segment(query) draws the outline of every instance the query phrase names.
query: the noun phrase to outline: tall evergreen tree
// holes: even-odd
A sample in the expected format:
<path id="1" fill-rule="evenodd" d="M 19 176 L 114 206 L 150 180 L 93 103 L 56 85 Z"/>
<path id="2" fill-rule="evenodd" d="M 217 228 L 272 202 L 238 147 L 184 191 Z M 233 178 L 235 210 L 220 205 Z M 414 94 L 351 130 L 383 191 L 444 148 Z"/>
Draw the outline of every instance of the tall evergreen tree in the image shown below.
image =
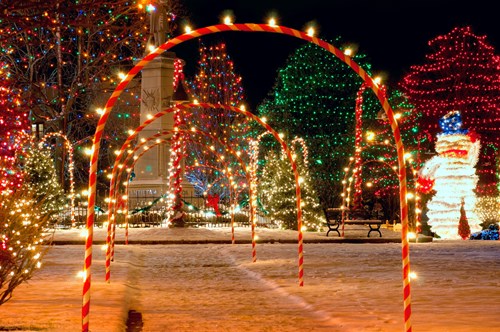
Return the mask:
<path id="1" fill-rule="evenodd" d="M 477 132 L 480 136 L 482 148 L 477 172 L 480 178 L 477 190 L 479 194 L 496 196 L 498 192 L 497 184 L 498 170 L 498 151 L 500 143 L 500 57 L 494 53 L 494 49 L 486 40 L 486 36 L 478 36 L 473 33 L 471 27 L 455 27 L 451 32 L 428 41 L 433 53 L 426 54 L 426 64 L 412 66 L 409 72 L 401 82 L 401 87 L 411 103 L 415 106 L 415 111 L 424 115 L 420 120 L 421 130 L 434 136 L 439 131 L 438 120 L 450 111 L 458 110 L 462 114 L 464 126 Z"/>
<path id="2" fill-rule="evenodd" d="M 314 185 L 324 206 L 340 206 L 342 185 L 343 170 L 354 150 L 355 105 L 356 95 L 363 82 L 354 71 L 330 53 L 314 44 L 307 44 L 299 49 L 289 57 L 285 66 L 279 70 L 276 83 L 268 97 L 258 108 L 259 116 L 266 117 L 268 125 L 290 137 L 298 136 L 305 139 L 310 149 L 310 170 Z M 367 95 L 364 107 L 363 120 L 368 127 L 374 124 L 380 106 L 373 95 Z M 370 74 L 370 67 L 365 56 L 358 53 L 352 58 Z M 333 44 L 341 44 L 340 37 Z"/>

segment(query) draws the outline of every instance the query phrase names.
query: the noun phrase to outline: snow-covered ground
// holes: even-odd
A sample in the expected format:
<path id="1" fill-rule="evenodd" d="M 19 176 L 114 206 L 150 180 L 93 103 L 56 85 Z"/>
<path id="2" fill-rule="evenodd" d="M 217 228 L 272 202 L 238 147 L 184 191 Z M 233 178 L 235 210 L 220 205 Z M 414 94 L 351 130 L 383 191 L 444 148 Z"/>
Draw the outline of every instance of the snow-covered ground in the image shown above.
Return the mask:
<path id="1" fill-rule="evenodd" d="M 93 246 L 90 331 L 125 331 L 128 310 L 134 310 L 142 315 L 142 331 L 391 331 L 403 331 L 403 322 L 401 245 L 397 243 L 343 243 L 330 234 L 331 243 L 313 243 L 325 238 L 325 233 L 305 233 L 304 256 L 304 286 L 299 288 L 298 279 L 296 232 L 259 229 L 258 234 L 263 243 L 257 243 L 257 262 L 252 264 L 250 243 L 231 245 L 216 241 L 230 239 L 230 229 L 172 229 L 130 229 L 130 241 L 150 243 L 163 239 L 203 242 L 199 244 L 145 244 L 117 245 L 109 284 L 104 283 L 104 253 L 99 245 Z M 410 243 L 411 268 L 418 276 L 412 280 L 412 325 L 414 331 L 464 332 L 477 331 L 500 331 L 498 315 L 500 308 L 500 241 L 436 241 L 429 243 Z M 82 282 L 76 275 L 83 268 L 84 244 L 53 246 L 45 258 L 43 267 L 28 284 L 23 284 L 16 289 L 13 299 L 0 307 L 0 330 L 41 331 L 81 331 Z M 57 241 L 77 240 L 78 236 L 75 230 L 58 230 L 55 235 Z M 346 237 L 366 239 L 366 230 L 354 230 L 347 228 Z M 250 239 L 250 229 L 236 228 L 236 240 Z M 95 229 L 94 240 L 99 241 L 105 239 L 105 230 Z M 383 229 L 384 239 L 396 239 L 399 234 Z M 118 229 L 117 240 L 124 239 L 124 230 Z"/>

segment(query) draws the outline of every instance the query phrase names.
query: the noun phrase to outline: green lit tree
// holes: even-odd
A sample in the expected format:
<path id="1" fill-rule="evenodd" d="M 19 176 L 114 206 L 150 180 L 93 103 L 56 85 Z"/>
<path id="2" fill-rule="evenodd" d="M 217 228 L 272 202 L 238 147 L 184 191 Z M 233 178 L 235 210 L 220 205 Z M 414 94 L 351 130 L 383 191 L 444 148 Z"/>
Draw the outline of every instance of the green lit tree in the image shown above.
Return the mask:
<path id="1" fill-rule="evenodd" d="M 314 44 L 307 44 L 299 49 L 289 57 L 285 66 L 279 70 L 276 83 L 266 100 L 258 108 L 259 117 L 266 116 L 268 125 L 290 137 L 298 136 L 305 139 L 310 149 L 310 169 L 312 181 L 323 206 L 340 206 L 343 174 L 343 170 L 354 151 L 355 105 L 356 95 L 363 82 L 354 71 L 330 53 Z M 380 105 L 373 95 L 367 94 L 364 103 L 363 120 L 367 127 L 377 125 L 376 118 Z M 357 53 L 352 58 L 370 74 L 370 66 L 365 56 Z M 337 45 L 341 44 L 340 37 L 332 44 Z M 266 139 L 267 147 L 270 148 L 270 140 Z"/>
<path id="2" fill-rule="evenodd" d="M 283 154 L 270 151 L 265 159 L 265 165 L 259 180 L 258 191 L 260 199 L 269 217 L 279 224 L 281 228 L 288 229 L 297 229 L 297 219 L 296 190 L 295 181 L 290 162 Z M 309 230 L 319 230 L 324 221 L 324 216 L 315 191 L 311 184 L 311 177 L 300 156 L 296 156 L 296 160 L 300 177 L 301 201 L 303 225 Z"/>

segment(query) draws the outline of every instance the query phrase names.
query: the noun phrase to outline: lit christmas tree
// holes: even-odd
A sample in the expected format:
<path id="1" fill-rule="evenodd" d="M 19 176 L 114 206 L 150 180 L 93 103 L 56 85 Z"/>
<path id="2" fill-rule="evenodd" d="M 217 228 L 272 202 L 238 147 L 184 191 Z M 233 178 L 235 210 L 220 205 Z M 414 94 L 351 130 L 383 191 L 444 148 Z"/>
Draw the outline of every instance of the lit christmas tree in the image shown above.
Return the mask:
<path id="1" fill-rule="evenodd" d="M 500 119 L 498 115 L 500 111 L 500 57 L 494 54 L 494 48 L 486 42 L 486 36 L 478 36 L 473 33 L 470 27 L 457 27 L 447 34 L 437 37 L 429 42 L 429 46 L 433 49 L 434 53 L 426 55 L 427 64 L 412 66 L 410 71 L 401 82 L 402 89 L 409 99 L 410 103 L 415 106 L 415 111 L 424 114 L 420 121 L 421 130 L 434 135 L 438 132 L 437 120 L 450 111 L 456 110 L 461 112 L 465 126 L 477 132 L 481 136 L 482 146 L 478 171 L 479 179 L 479 184 L 476 189 L 479 194 L 494 196 L 498 195 L 497 183 L 498 179 L 498 150 L 500 142 Z"/>
<path id="2" fill-rule="evenodd" d="M 461 128 L 462 124 L 459 111 L 453 111 L 444 116 L 439 122 L 443 132 L 438 134 L 436 144 L 437 155 L 428 160 L 420 170 L 419 175 L 420 189 L 429 192 L 434 188 L 435 194 L 427 204 L 427 210 L 428 223 L 434 233 L 444 239 L 456 239 L 460 238 L 458 231 L 457 211 L 461 208 L 464 201 L 463 208 L 469 215 L 468 223 L 472 232 L 481 231 L 480 221 L 474 213 L 476 201 L 476 195 L 474 191 L 479 177 L 475 173 L 475 166 L 477 162 L 480 148 L 480 143 L 475 134 Z"/>
<path id="3" fill-rule="evenodd" d="M 25 134 L 28 130 L 28 118 L 27 113 L 20 105 L 20 95 L 11 89 L 11 75 L 8 65 L 4 64 L 0 64 L 0 191 L 9 190 L 21 187 L 23 174 L 16 166 L 16 159 L 19 155 L 23 139 L 27 137 Z"/>
<path id="4" fill-rule="evenodd" d="M 462 201 L 460 211 L 460 218 L 458 228 L 458 232 L 459 236 L 463 239 L 468 239 L 471 234 L 470 227 L 467 220 L 466 213 L 464 207 L 464 201 Z"/>
<path id="5" fill-rule="evenodd" d="M 297 229 L 297 217 L 296 194 L 295 182 L 290 163 L 289 158 L 284 158 L 283 154 L 277 154 L 271 150 L 265 158 L 265 166 L 259 179 L 258 190 L 261 201 L 270 218 L 277 222 L 280 227 L 284 229 Z M 309 173 L 303 162 L 302 158 L 299 154 L 295 160 L 298 166 L 298 170 L 300 175 L 301 200 L 301 204 L 303 215 L 303 224 L 310 230 L 319 230 L 323 222 L 325 222 L 323 213 L 318 198 L 312 185 Z"/>
<path id="6" fill-rule="evenodd" d="M 376 123 L 367 122 L 372 129 L 363 131 L 364 138 L 362 145 L 361 158 L 362 162 L 363 196 L 371 207 L 374 198 L 382 201 L 386 213 L 386 217 L 393 220 L 397 220 L 400 211 L 399 194 L 399 178 L 397 174 L 398 165 L 393 134 L 385 112 L 381 109 L 377 114 Z M 407 181 L 408 191 L 413 193 L 415 189 L 416 177 L 413 171 L 419 169 L 422 163 L 423 153 L 433 148 L 431 144 L 434 140 L 427 135 L 420 133 L 418 120 L 422 113 L 413 112 L 413 107 L 399 90 L 388 90 L 388 100 L 398 120 L 398 124 L 405 149 L 407 168 Z M 417 214 L 414 209 L 409 209 L 410 223 L 416 222 Z"/>
<path id="7" fill-rule="evenodd" d="M 51 215 L 62 210 L 62 209 L 66 203 L 64 193 L 59 183 L 56 173 L 53 159 L 47 149 L 39 148 L 34 144 L 30 146 L 27 152 L 23 167 L 26 174 L 26 183 L 25 185 L 30 192 L 30 194 L 36 202 L 42 203 L 42 208 L 41 212 L 45 215 Z"/>
<path id="8" fill-rule="evenodd" d="M 343 176 L 343 170 L 349 157 L 353 153 L 354 141 L 355 112 L 354 111 L 356 95 L 362 83 L 361 79 L 349 68 L 334 56 L 316 45 L 309 44 L 300 48 L 288 58 L 286 66 L 279 70 L 277 81 L 268 98 L 258 108 L 259 117 L 266 117 L 268 125 L 290 137 L 298 136 L 305 139 L 310 149 L 310 168 L 312 180 L 323 204 L 330 206 L 340 206 L 341 181 Z M 363 121 L 368 124 L 375 122 L 376 114 L 380 110 L 380 106 L 373 95 L 367 95 L 364 101 Z M 357 54 L 352 58 L 370 74 L 370 67 L 363 54 Z M 341 43 L 339 38 L 332 44 L 337 45 Z"/>
<path id="9" fill-rule="evenodd" d="M 242 78 L 235 71 L 233 62 L 227 53 L 225 43 L 220 43 L 207 47 L 200 40 L 200 59 L 198 65 L 199 71 L 190 83 L 188 92 L 192 97 L 200 102 L 236 106 L 241 106 L 244 96 Z M 219 138 L 222 142 L 239 149 L 244 149 L 246 145 L 244 137 L 248 127 L 247 120 L 243 115 L 222 109 L 206 109 L 198 108 L 191 111 L 187 118 L 186 123 L 201 129 Z M 202 195 L 221 174 L 218 170 L 202 168 L 191 168 L 186 177 L 191 183 L 196 184 L 197 194 Z M 225 169 L 221 163 L 214 165 L 214 157 L 203 152 L 199 145 L 188 143 L 187 148 L 190 153 L 186 162 L 191 166 L 198 164 L 215 166 L 220 169 Z M 211 189 L 213 193 L 218 194 L 221 199 L 228 198 L 228 190 L 226 186 L 220 186 L 225 182 L 217 182 Z M 207 147 L 213 144 L 209 141 Z"/>

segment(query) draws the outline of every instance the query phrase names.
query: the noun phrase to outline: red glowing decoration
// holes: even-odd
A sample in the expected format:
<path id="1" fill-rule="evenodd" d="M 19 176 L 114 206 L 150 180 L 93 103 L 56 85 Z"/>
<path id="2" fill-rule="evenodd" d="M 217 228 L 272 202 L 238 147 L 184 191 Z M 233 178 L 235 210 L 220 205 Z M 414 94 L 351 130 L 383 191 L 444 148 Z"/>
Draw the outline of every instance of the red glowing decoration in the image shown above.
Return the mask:
<path id="1" fill-rule="evenodd" d="M 216 216 L 221 216 L 221 213 L 218 206 L 220 198 L 218 194 L 212 195 L 208 194 L 207 197 L 207 206 L 210 207 L 214 208 L 215 212 L 216 212 Z"/>
<path id="2" fill-rule="evenodd" d="M 401 83 L 403 91 L 414 106 L 416 111 L 424 115 L 420 120 L 420 129 L 429 131 L 433 135 L 439 132 L 438 119 L 451 110 L 461 111 L 464 127 L 472 129 L 481 136 L 482 146 L 478 170 L 479 182 L 477 188 L 479 194 L 497 195 L 498 191 L 497 187 L 495 155 L 500 145 L 500 119 L 498 115 L 500 111 L 500 57 L 494 54 L 494 48 L 486 42 L 486 36 L 478 36 L 473 33 L 470 27 L 457 27 L 447 34 L 438 37 L 428 42 L 434 53 L 426 55 L 426 64 L 412 66 L 410 72 L 406 75 Z M 494 152 L 486 147 L 493 147 Z"/>
<path id="3" fill-rule="evenodd" d="M 433 189 L 435 180 L 431 178 L 425 178 L 419 177 L 417 181 L 419 183 L 418 184 L 417 188 L 419 192 L 425 194 L 430 193 Z"/>
<path id="4" fill-rule="evenodd" d="M 469 226 L 464 207 L 464 203 L 463 199 L 461 203 L 460 214 L 460 218 L 458 228 L 458 233 L 463 240 L 465 240 L 469 238 L 471 234 L 470 226 Z"/>

